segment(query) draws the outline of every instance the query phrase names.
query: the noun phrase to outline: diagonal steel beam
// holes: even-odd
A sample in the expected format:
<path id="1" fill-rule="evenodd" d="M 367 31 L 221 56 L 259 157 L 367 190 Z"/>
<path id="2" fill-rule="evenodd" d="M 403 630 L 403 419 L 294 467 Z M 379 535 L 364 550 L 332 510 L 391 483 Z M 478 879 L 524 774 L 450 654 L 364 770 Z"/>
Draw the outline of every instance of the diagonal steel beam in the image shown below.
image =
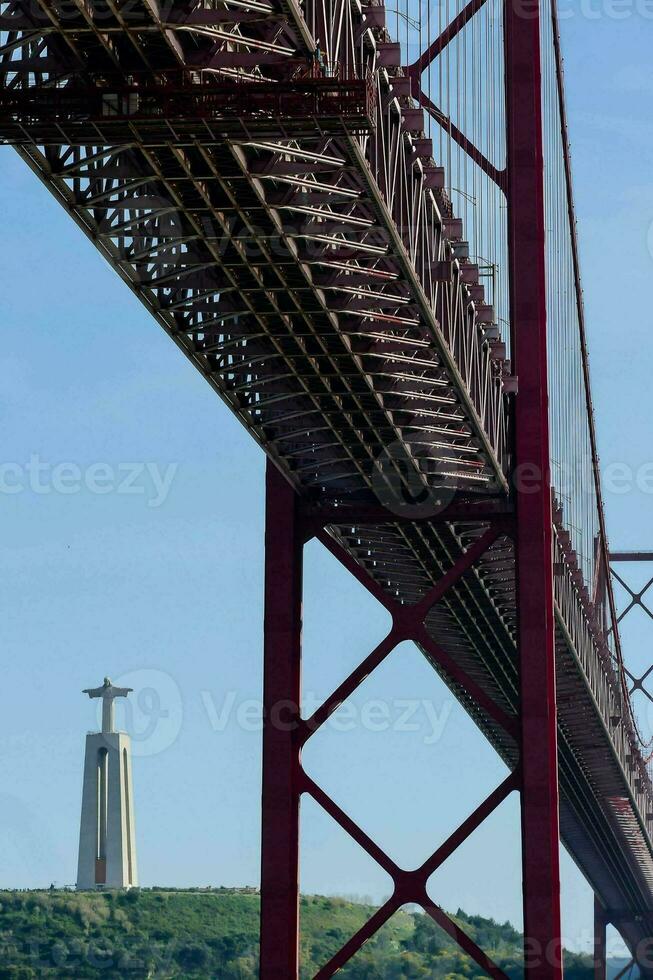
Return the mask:
<path id="1" fill-rule="evenodd" d="M 500 785 L 422 866 L 415 871 L 405 871 L 399 868 L 347 814 L 302 770 L 300 781 L 300 790 L 309 794 L 355 842 L 392 877 L 394 884 L 393 895 L 317 974 L 314 980 L 330 978 L 355 955 L 404 904 L 417 903 L 469 955 L 492 977 L 505 978 L 505 974 L 439 906 L 432 902 L 426 890 L 428 879 L 447 858 L 467 839 L 519 784 L 519 774 L 514 772 Z"/>
<path id="2" fill-rule="evenodd" d="M 457 944 L 465 952 L 491 977 L 501 980 L 508 980 L 507 976 L 474 942 L 440 907 L 433 903 L 425 906 L 424 910 Z"/>
<path id="3" fill-rule="evenodd" d="M 318 533 L 317 538 L 393 616 L 393 627 L 389 634 L 363 662 L 343 682 L 311 717 L 301 725 L 301 737 L 304 744 L 312 735 L 389 655 L 401 641 L 412 640 L 443 668 L 450 678 L 461 687 L 513 738 L 518 738 L 517 722 L 506 713 L 430 636 L 424 624 L 424 619 L 432 605 L 446 594 L 492 544 L 500 532 L 497 528 L 490 528 L 458 561 L 453 567 L 418 604 L 411 606 L 402 605 L 386 594 L 370 574 L 336 541 L 325 530 Z"/>
<path id="4" fill-rule="evenodd" d="M 457 684 L 474 700 L 509 734 L 517 740 L 519 736 L 517 720 L 511 717 L 501 708 L 494 701 L 453 659 L 448 653 L 433 640 L 423 626 L 414 639 L 418 646 L 422 647 L 433 660 L 440 665 L 450 678 Z"/>
<path id="5" fill-rule="evenodd" d="M 513 791 L 519 788 L 519 773 L 516 771 L 511 773 L 497 789 L 464 821 L 421 867 L 420 871 L 426 881 L 461 845 L 505 800 Z"/>
<path id="6" fill-rule="evenodd" d="M 300 788 L 311 796 L 340 827 L 395 881 L 402 875 L 402 871 L 396 864 L 306 773 L 302 770 L 300 781 Z"/>
<path id="7" fill-rule="evenodd" d="M 452 586 L 491 548 L 501 533 L 500 528 L 493 526 L 488 529 L 455 563 L 451 569 L 443 576 L 413 609 L 414 613 L 423 620 L 434 605 L 438 603 Z"/>
<path id="8" fill-rule="evenodd" d="M 468 155 L 477 166 L 493 180 L 502 191 L 507 192 L 507 170 L 497 168 L 453 122 L 429 97 L 423 90 L 418 77 L 414 75 L 411 78 L 412 95 L 419 103 L 432 117 Z"/>
<path id="9" fill-rule="evenodd" d="M 485 4 L 488 0 L 471 0 L 467 5 L 442 32 L 439 36 L 420 56 L 416 61 L 405 69 L 410 76 L 421 75 L 424 71 L 442 52 L 448 45 L 464 28 L 467 24 Z"/>
<path id="10" fill-rule="evenodd" d="M 332 958 L 315 976 L 314 980 L 327 980 L 335 975 L 362 947 L 365 943 L 375 935 L 400 907 L 394 898 L 390 898 L 368 921 Z"/>
<path id="11" fill-rule="evenodd" d="M 304 743 L 325 723 L 365 680 L 389 655 L 401 641 L 401 637 L 393 630 L 349 676 L 315 712 L 311 717 L 303 723 L 301 730 L 301 738 Z"/>

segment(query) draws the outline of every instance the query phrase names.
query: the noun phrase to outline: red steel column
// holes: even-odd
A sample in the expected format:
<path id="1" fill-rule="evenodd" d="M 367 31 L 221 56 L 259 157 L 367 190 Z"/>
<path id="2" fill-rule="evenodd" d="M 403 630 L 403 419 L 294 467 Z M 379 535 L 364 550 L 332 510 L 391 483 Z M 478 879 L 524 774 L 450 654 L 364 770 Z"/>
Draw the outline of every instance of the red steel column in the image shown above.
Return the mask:
<path id="1" fill-rule="evenodd" d="M 552 545 L 552 517 L 549 456 L 543 135 L 539 0 L 505 0 L 508 204 L 513 355 L 519 386 L 515 408 L 515 440 L 517 475 L 517 538 L 522 747 L 522 832 L 524 919 L 527 979 L 562 977 L 560 943 L 559 832 Z"/>
<path id="2" fill-rule="evenodd" d="M 607 974 L 607 920 L 604 908 L 595 896 L 594 903 L 594 976 L 595 980 L 606 980 Z"/>
<path id="3" fill-rule="evenodd" d="M 299 968 L 299 801 L 298 785 L 299 765 L 298 728 L 300 697 L 302 577 L 303 543 L 297 514 L 299 502 L 294 491 L 272 463 L 268 462 L 266 480 L 265 593 L 264 634 L 264 721 L 263 744 L 261 912 L 260 980 L 297 980 Z"/>

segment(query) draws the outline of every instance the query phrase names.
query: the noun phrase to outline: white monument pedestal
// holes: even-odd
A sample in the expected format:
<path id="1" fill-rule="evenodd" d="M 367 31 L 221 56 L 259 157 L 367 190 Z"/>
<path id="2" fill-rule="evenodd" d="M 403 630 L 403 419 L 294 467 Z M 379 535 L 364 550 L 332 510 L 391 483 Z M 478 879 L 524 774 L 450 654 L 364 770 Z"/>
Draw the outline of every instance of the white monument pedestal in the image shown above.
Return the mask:
<path id="1" fill-rule="evenodd" d="M 128 734 L 113 731 L 113 698 L 126 695 L 129 690 L 114 688 L 106 678 L 104 686 L 98 689 L 86 691 L 90 697 L 103 697 L 103 731 L 87 735 L 84 770 L 77 884 L 78 889 L 126 889 L 138 885 L 136 857 L 131 759 L 131 743 Z"/>

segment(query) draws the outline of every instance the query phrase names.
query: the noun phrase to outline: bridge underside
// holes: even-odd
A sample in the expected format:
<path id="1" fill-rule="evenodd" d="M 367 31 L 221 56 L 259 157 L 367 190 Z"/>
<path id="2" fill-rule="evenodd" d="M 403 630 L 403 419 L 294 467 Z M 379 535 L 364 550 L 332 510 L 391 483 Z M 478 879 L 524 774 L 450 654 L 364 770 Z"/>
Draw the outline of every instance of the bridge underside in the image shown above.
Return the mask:
<path id="1" fill-rule="evenodd" d="M 131 3 L 129 20 L 107 2 L 101 22 L 81 0 L 62 18 L 48 4 L 1 3 L 0 141 L 11 143 L 289 480 L 312 527 L 324 529 L 339 558 L 366 572 L 384 594 L 406 607 L 418 604 L 494 527 L 497 539 L 428 612 L 423 652 L 513 771 L 520 763 L 519 739 L 498 722 L 486 699 L 517 724 L 520 709 L 515 501 L 510 489 L 515 381 L 498 325 L 450 201 L 407 76 L 385 29 L 383 7 L 365 7 L 370 27 L 351 30 L 364 55 L 340 58 L 338 72 L 323 66 L 308 23 L 294 0 L 188 5 L 164 16 L 153 2 Z M 621 682 L 604 636 L 601 611 L 586 588 L 557 504 L 553 524 L 561 838 L 633 949 L 653 933 L 652 791 Z"/>
<path id="2" fill-rule="evenodd" d="M 616 675 L 610 690 L 593 689 L 586 670 L 591 664 L 571 639 L 565 616 L 581 617 L 582 612 L 565 607 L 564 589 L 572 590 L 573 564 L 558 543 L 565 533 L 556 527 L 559 577 L 570 576 L 556 591 L 558 614 L 556 648 L 559 735 L 560 811 L 561 837 L 568 850 L 609 910 L 630 910 L 630 922 L 621 919 L 619 927 L 634 947 L 652 934 L 653 922 L 650 917 L 653 866 L 638 816 L 645 799 L 640 775 L 623 765 L 612 739 L 622 724 Z M 503 711 L 516 719 L 519 711 L 519 685 L 515 625 L 515 555 L 510 533 L 500 537 L 456 587 L 430 613 L 425 623 L 432 638 Z M 392 525 L 358 525 L 331 527 L 332 535 L 390 595 L 400 595 L 407 605 L 415 605 L 493 524 L 446 519 L 442 521 L 402 522 Z M 516 743 L 426 649 L 424 653 L 512 770 L 520 758 Z M 597 702 L 605 697 L 611 706 L 610 731 Z"/>
<path id="3" fill-rule="evenodd" d="M 478 507 L 499 515 L 512 513 L 508 495 L 497 496 L 490 466 L 478 464 L 480 453 L 454 454 L 451 447 L 468 447 L 474 438 L 455 395 L 455 389 L 440 366 L 434 341 L 415 324 L 411 329 L 351 316 L 349 329 L 342 329 L 343 311 L 335 328 L 331 297 L 365 293 L 386 273 L 397 296 L 400 282 L 389 261 L 363 259 L 337 247 L 336 258 L 311 259 L 311 288 L 322 292 L 321 305 L 311 309 L 306 299 L 311 293 L 296 259 L 288 252 L 274 260 L 265 254 L 267 234 L 243 257 L 238 243 L 224 247 L 220 239 L 223 224 L 212 236 L 221 250 L 220 259 L 234 324 L 228 333 L 222 294 L 216 294 L 215 263 L 210 265 L 212 241 L 204 254 L 185 250 L 181 270 L 172 255 L 189 238 L 177 212 L 165 236 L 139 234 L 135 221 L 122 233 L 133 235 L 132 258 L 139 247 L 144 254 L 138 277 L 129 275 L 129 283 L 312 507 L 352 509 L 351 525 L 329 524 L 335 537 L 392 594 L 414 604 L 490 525 L 476 521 L 407 520 L 359 525 L 356 514 L 385 503 L 401 512 L 403 501 L 416 501 L 417 514 L 451 507 L 472 515 Z M 608 729 L 563 621 L 559 626 L 557 656 L 562 839 L 609 909 L 629 909 L 643 916 L 651 906 L 651 862 L 638 861 L 648 846 L 631 801 L 644 776 L 621 762 L 611 743 L 615 724 L 622 725 L 618 682 L 613 676 Z M 515 551 L 511 538 L 503 536 L 448 600 L 432 610 L 427 625 L 435 641 L 509 713 L 518 716 L 519 695 L 516 635 Z M 215 184 L 232 184 L 232 215 L 259 224 L 266 212 L 244 193 L 253 179 L 235 146 L 210 148 Z M 111 227 L 112 209 L 96 199 L 93 211 L 65 201 L 63 192 L 76 177 L 50 174 L 42 151 L 24 144 L 18 149 L 85 228 L 90 219 L 96 228 Z M 518 748 L 449 675 L 439 671 L 511 768 L 518 762 Z M 155 211 L 182 168 L 170 170 L 179 152 L 165 147 L 155 171 L 167 180 L 156 185 Z M 569 613 L 576 618 L 592 616 L 568 546 L 567 585 L 578 595 Z M 112 164 L 128 151 L 94 150 L 88 167 L 102 170 L 110 153 Z M 109 251 L 112 233 L 93 233 L 94 242 Z M 631 932 L 638 942 L 649 934 L 649 925 L 636 923 Z M 291 162 L 285 169 L 293 178 L 309 169 Z M 475 458 L 471 479 L 461 465 Z M 624 822 L 621 807 L 631 808 L 630 826 Z M 458 277 L 465 266 L 449 259 Z M 637 760 L 630 744 L 622 756 Z M 636 851 L 630 846 L 633 832 L 640 840 Z M 294 293 L 292 310 L 286 293 Z"/>

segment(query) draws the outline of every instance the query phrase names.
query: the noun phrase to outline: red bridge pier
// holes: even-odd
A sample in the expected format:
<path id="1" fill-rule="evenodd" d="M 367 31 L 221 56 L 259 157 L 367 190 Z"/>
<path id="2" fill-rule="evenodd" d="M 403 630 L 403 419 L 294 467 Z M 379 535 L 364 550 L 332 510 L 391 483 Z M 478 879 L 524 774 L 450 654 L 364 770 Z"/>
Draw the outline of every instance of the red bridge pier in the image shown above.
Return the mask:
<path id="1" fill-rule="evenodd" d="M 519 5 L 508 0 L 505 6 L 505 46 L 507 121 L 507 181 L 511 294 L 512 353 L 520 387 L 515 399 L 515 472 L 529 475 L 528 493 L 516 487 L 516 523 L 511 533 L 517 545 L 519 614 L 520 714 L 516 737 L 522 749 L 519 770 L 416 872 L 403 872 L 303 774 L 300 761 L 302 741 L 311 735 L 300 715 L 302 547 L 316 529 L 308 527 L 293 489 L 269 462 L 267 474 L 264 681 L 263 818 L 261 900 L 261 980 L 296 980 L 299 973 L 299 799 L 307 789 L 393 877 L 396 891 L 390 900 L 317 976 L 330 978 L 401 905 L 415 900 L 493 977 L 505 976 L 427 897 L 426 878 L 515 787 L 521 791 L 525 972 L 528 980 L 558 980 L 562 975 L 560 905 L 558 793 L 551 494 L 549 459 L 543 136 L 541 98 L 540 14 L 532 4 L 527 17 Z M 422 625 L 430 597 L 410 610 L 396 609 L 345 553 L 336 555 L 395 615 L 391 635 L 314 716 L 319 725 L 404 638 L 429 644 Z M 435 602 L 470 567 L 472 557 L 467 553 L 436 590 Z M 488 699 L 459 670 L 457 680 L 488 706 Z M 428 652 L 441 660 L 446 655 L 431 643 Z M 510 725 L 495 705 L 494 717 Z M 327 536 L 317 535 L 336 554 Z"/>

